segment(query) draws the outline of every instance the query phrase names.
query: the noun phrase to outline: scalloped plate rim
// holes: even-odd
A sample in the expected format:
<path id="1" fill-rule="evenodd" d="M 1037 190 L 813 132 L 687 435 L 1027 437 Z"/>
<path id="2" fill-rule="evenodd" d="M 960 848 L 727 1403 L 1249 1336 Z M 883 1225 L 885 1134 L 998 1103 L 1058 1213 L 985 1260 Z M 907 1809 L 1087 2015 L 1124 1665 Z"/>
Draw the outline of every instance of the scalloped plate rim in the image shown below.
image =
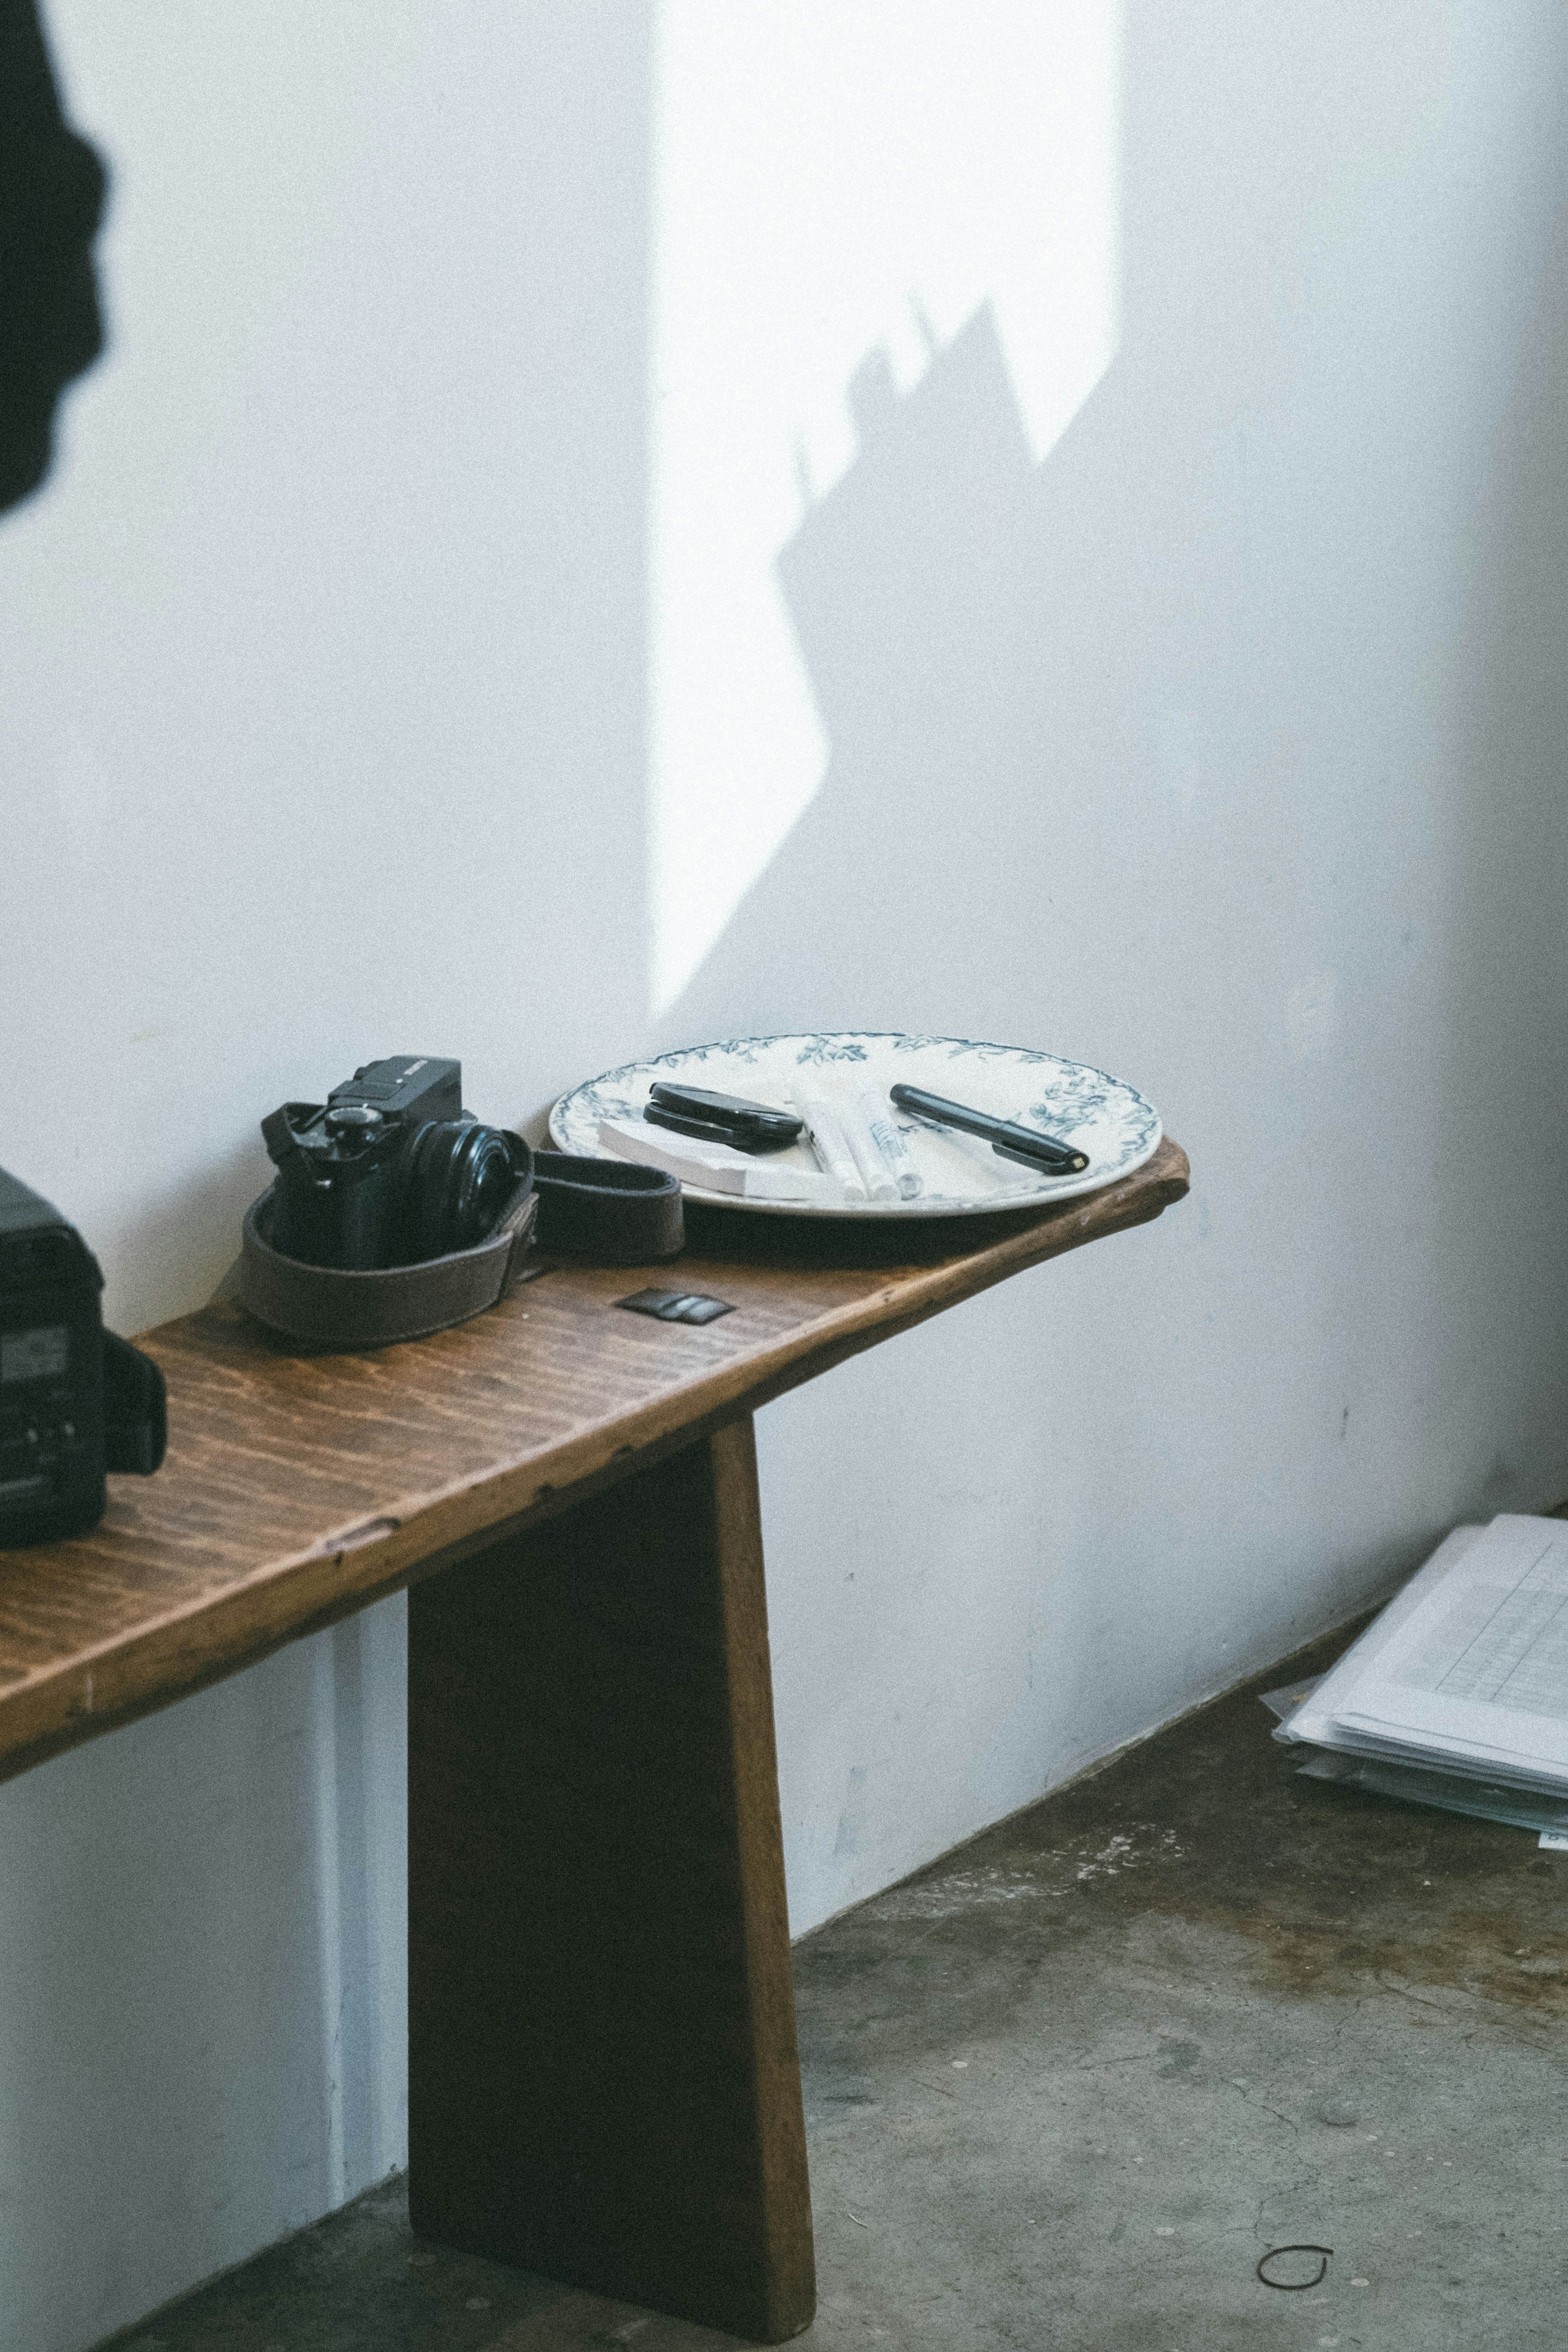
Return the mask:
<path id="1" fill-rule="evenodd" d="M 781 1032 L 763 1036 L 731 1037 L 639 1058 L 599 1074 L 560 1097 L 548 1115 L 551 1138 L 563 1149 L 584 1151 L 584 1138 L 571 1139 L 566 1129 L 573 1104 L 582 1096 L 611 1084 L 704 1060 L 710 1055 L 799 1043 L 829 1046 L 846 1042 L 890 1045 L 895 1052 L 949 1047 L 952 1060 L 973 1053 L 1027 1066 L 1047 1064 L 1098 1080 L 1149 1114 L 1152 1134 L 1110 1165 L 1059 1180 L 1043 1179 L 1035 1190 L 1011 1191 L 1002 1199 L 942 1195 L 934 1201 L 921 1195 L 910 1202 L 828 1203 L 751 1201 L 684 1183 L 683 1195 L 694 1202 L 745 1213 L 808 1218 L 925 1220 L 1025 1212 L 1093 1192 L 1134 1172 L 1152 1157 L 1163 1138 L 1163 1120 L 1145 1096 L 1110 1072 L 1044 1050 L 923 1033 L 838 1031 L 835 1032 Z M 613 1159 L 597 1142 L 596 1122 L 585 1156 Z M 825 1054 L 817 1061 L 851 1061 L 862 1057 Z"/>

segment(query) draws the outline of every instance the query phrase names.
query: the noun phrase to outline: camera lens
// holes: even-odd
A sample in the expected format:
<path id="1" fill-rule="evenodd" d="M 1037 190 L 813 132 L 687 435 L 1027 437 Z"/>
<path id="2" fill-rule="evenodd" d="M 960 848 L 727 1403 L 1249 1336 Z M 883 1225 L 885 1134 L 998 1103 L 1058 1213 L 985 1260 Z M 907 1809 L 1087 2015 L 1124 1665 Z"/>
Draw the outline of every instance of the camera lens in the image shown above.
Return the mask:
<path id="1" fill-rule="evenodd" d="M 412 1263 L 475 1245 L 486 1237 L 502 1213 L 518 1175 L 511 1138 L 507 1133 L 469 1119 L 426 1123 L 416 1133 L 408 1150 L 405 1223 L 407 1262 Z"/>

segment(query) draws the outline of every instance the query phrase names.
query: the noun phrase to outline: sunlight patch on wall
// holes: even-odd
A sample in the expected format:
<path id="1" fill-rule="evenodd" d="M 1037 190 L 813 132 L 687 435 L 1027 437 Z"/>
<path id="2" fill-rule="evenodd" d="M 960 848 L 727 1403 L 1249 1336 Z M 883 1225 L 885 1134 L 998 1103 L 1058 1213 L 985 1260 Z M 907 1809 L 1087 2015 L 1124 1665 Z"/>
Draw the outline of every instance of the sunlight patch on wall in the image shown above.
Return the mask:
<path id="1" fill-rule="evenodd" d="M 661 0 L 657 47 L 652 352 L 650 841 L 655 1013 L 672 1003 L 819 787 L 828 751 L 774 575 L 778 551 L 856 455 L 852 402 L 910 390 L 931 358 L 989 298 L 1037 459 L 1048 450 L 1110 363 L 1116 342 L 1117 115 L 1121 6 L 1095 0 Z"/>

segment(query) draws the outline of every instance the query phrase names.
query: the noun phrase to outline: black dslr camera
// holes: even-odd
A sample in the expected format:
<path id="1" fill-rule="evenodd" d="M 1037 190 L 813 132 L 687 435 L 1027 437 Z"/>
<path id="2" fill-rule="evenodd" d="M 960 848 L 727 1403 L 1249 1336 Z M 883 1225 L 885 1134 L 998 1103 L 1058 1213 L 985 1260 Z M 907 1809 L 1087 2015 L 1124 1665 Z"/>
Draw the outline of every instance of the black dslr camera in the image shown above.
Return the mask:
<path id="1" fill-rule="evenodd" d="M 277 1169 L 266 1238 L 273 1251 L 307 1265 L 362 1271 L 411 1265 L 484 1241 L 508 1204 L 528 1157 L 519 1138 L 481 1124 L 461 1108 L 461 1064 L 453 1058 L 399 1056 L 367 1064 L 331 1094 L 326 1104 L 288 1103 L 261 1121 L 267 1150 Z"/>
<path id="2" fill-rule="evenodd" d="M 50 1204 L 15 1178 L 0 1170 L 0 1549 L 33 1545 L 83 1533 L 97 1523 L 106 1506 L 105 1470 L 151 1475 L 164 1456 L 166 1412 L 163 1376 L 147 1356 L 100 1326 L 100 1268 L 79 1235 Z"/>

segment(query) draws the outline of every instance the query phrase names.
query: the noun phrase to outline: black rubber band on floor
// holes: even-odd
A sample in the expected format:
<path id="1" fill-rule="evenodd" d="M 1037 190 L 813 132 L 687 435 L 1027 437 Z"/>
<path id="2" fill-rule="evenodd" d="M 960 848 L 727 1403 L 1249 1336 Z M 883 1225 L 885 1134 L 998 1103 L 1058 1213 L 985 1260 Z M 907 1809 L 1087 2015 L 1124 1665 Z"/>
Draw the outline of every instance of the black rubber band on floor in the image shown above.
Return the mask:
<path id="1" fill-rule="evenodd" d="M 1256 2264 L 1256 2274 L 1262 2284 L 1279 2291 L 1308 2291 L 1321 2284 L 1325 2276 L 1333 2250 L 1325 2246 L 1307 2243 L 1295 2243 L 1269 2249 Z M 1297 2252 L 1317 2255 L 1321 2258 L 1317 2271 L 1311 2278 L 1299 2281 L 1283 2281 L 1267 2276 L 1265 2266 L 1281 2257 Z"/>

